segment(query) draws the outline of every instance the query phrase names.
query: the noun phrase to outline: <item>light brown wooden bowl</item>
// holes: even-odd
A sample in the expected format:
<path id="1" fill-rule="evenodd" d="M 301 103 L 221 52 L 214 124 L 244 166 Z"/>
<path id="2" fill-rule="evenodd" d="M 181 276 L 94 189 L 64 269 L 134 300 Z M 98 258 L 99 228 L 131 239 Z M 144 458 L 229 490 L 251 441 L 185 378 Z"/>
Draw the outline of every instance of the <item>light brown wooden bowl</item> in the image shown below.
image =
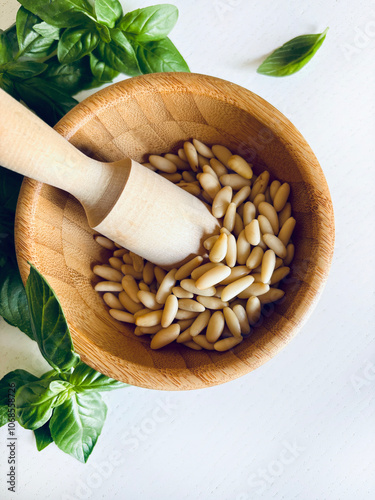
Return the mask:
<path id="1" fill-rule="evenodd" d="M 134 336 L 131 326 L 119 324 L 111 317 L 101 298 L 93 289 L 96 278 L 92 272 L 93 265 L 108 258 L 108 253 L 96 244 L 82 208 L 74 198 L 55 188 L 27 179 L 23 183 L 18 205 L 16 224 L 16 249 L 22 277 L 25 282 L 29 272 L 27 261 L 32 262 L 47 279 L 57 294 L 67 318 L 75 347 L 84 362 L 105 374 L 133 385 L 154 389 L 177 390 L 204 388 L 234 379 L 260 366 L 282 349 L 297 333 L 315 305 L 327 278 L 334 246 L 334 220 L 331 199 L 324 175 L 312 151 L 302 136 L 284 116 L 267 102 L 246 89 L 220 79 L 196 74 L 166 73 L 136 77 L 113 85 L 97 93 L 78 105 L 56 125 L 57 131 L 85 153 L 103 161 L 114 161 L 126 156 L 144 162 L 149 154 L 176 151 L 184 141 L 194 137 L 208 144 L 222 144 L 250 160 L 258 171 L 267 168 L 278 180 L 290 182 L 293 214 L 297 221 L 294 239 L 296 253 L 291 275 L 283 286 L 287 293 L 281 303 L 267 307 L 267 316 L 251 337 L 229 352 L 193 351 L 186 347 L 175 345 L 156 351 L 149 349 L 149 338 Z"/>

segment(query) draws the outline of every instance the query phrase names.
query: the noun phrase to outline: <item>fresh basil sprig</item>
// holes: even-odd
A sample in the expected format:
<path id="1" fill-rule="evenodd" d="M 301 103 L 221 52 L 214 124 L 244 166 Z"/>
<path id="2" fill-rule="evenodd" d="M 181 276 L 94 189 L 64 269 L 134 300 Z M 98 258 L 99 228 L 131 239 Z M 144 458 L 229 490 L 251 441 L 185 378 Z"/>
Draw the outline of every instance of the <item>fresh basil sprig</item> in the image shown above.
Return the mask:
<path id="1" fill-rule="evenodd" d="M 261 64 L 257 70 L 258 73 L 265 75 L 278 77 L 287 76 L 295 73 L 308 63 L 320 47 L 324 41 L 328 30 L 328 27 L 323 33 L 315 35 L 312 34 L 299 36 L 287 42 L 281 47 L 277 49 Z"/>
<path id="2" fill-rule="evenodd" d="M 99 393 L 127 386 L 96 371 L 81 361 L 74 350 L 67 322 L 57 298 L 47 282 L 33 266 L 26 285 L 26 294 L 30 311 L 33 335 L 38 344 L 43 355 L 53 369 L 38 378 L 24 370 L 16 370 L 5 375 L 0 382 L 0 427 L 8 422 L 9 389 L 12 383 L 17 422 L 22 426 L 35 432 L 37 449 L 41 450 L 54 441 L 59 448 L 82 462 L 86 462 L 94 447 L 101 432 L 106 417 L 107 407 Z"/>

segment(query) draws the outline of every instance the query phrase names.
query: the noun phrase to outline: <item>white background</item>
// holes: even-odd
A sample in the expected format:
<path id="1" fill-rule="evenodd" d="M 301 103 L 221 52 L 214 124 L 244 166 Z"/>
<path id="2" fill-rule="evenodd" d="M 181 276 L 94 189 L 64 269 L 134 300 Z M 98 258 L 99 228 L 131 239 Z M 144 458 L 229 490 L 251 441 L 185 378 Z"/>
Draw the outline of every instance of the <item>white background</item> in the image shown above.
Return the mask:
<path id="1" fill-rule="evenodd" d="M 375 449 L 374 246 L 375 172 L 374 168 L 375 4 L 369 0 L 283 0 L 241 0 L 174 0 L 180 11 L 180 19 L 171 36 L 194 72 L 210 74 L 235 82 L 257 93 L 281 110 L 304 135 L 319 159 L 331 190 L 336 220 L 336 250 L 327 286 L 313 315 L 293 342 L 275 358 L 251 374 L 222 386 L 193 392 L 167 393 L 132 387 L 106 394 L 109 412 L 103 432 L 86 466 L 79 463 L 52 445 L 38 454 L 31 431 L 18 429 L 18 492 L 13 496 L 5 490 L 6 429 L 0 431 L 0 498 L 29 500 L 60 499 L 193 500 L 197 499 L 240 500 L 267 499 L 336 500 L 375 499 Z M 263 58 L 274 49 L 297 35 L 322 32 L 329 25 L 330 30 L 320 51 L 299 74 L 279 79 L 258 75 L 255 70 Z M 12 369 L 23 367 L 38 374 L 47 369 L 35 345 L 24 334 L 0 321 L 0 377 Z M 152 1 L 127 0 L 127 10 L 157 3 Z M 5 18 L 0 10 L 2 25 Z"/>

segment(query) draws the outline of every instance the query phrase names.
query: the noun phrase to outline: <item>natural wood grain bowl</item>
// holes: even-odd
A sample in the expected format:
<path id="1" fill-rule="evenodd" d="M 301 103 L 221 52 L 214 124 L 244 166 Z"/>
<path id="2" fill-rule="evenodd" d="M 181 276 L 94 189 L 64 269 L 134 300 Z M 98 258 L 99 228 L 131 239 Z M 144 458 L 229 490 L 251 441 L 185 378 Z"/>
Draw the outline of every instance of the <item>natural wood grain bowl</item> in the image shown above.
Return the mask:
<path id="1" fill-rule="evenodd" d="M 183 141 L 195 137 L 208 144 L 223 144 L 250 160 L 258 171 L 266 168 L 278 179 L 291 184 L 293 214 L 298 222 L 293 239 L 297 249 L 291 275 L 283 286 L 286 291 L 285 298 L 275 306 L 269 306 L 263 324 L 238 346 L 229 352 L 193 351 L 186 347 L 174 345 L 155 352 L 149 349 L 149 338 L 134 336 L 130 326 L 116 322 L 109 314 L 100 297 L 92 288 L 97 279 L 92 272 L 93 265 L 108 258 L 108 253 L 96 244 L 82 208 L 74 198 L 55 188 L 27 179 L 23 183 L 18 205 L 16 224 L 16 249 L 22 277 L 25 282 L 29 272 L 27 261 L 34 263 L 54 289 L 66 314 L 75 347 L 84 362 L 103 373 L 130 384 L 152 389 L 181 390 L 208 387 L 234 379 L 260 366 L 282 349 L 297 333 L 315 305 L 327 278 L 334 246 L 334 222 L 332 204 L 325 178 L 316 158 L 303 137 L 287 119 L 267 102 L 244 88 L 216 78 L 196 74 L 168 73 L 143 76 L 123 81 L 98 92 L 77 106 L 56 125 L 56 130 L 86 154 L 105 161 L 114 161 L 126 156 L 143 162 L 149 154 L 176 151 Z"/>

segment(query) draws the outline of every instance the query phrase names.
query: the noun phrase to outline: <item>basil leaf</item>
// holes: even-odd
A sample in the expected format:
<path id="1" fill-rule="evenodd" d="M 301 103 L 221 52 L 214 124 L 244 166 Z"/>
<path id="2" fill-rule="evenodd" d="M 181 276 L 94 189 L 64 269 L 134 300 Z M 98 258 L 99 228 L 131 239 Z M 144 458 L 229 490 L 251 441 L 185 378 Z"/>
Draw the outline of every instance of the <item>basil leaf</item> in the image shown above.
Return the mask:
<path id="1" fill-rule="evenodd" d="M 71 63 L 79 59 L 93 51 L 99 42 L 99 37 L 97 32 L 90 29 L 91 28 L 75 27 L 77 28 L 66 29 L 63 33 L 58 43 L 57 56 L 61 63 Z"/>
<path id="2" fill-rule="evenodd" d="M 136 49 L 136 54 L 139 65 L 143 73 L 164 72 L 190 72 L 189 67 L 177 49 L 168 37 L 163 40 L 146 43 L 137 42 L 135 45 Z"/>
<path id="3" fill-rule="evenodd" d="M 15 95 L 15 91 L 13 82 L 8 75 L 4 74 L 5 73 L 0 73 L 0 88 L 1 88 L 9 94 L 17 98 Z"/>
<path id="4" fill-rule="evenodd" d="M 111 41 L 111 37 L 110 30 L 105 26 L 97 23 L 96 26 L 96 28 L 99 34 L 100 38 L 103 42 L 108 43 Z"/>
<path id="5" fill-rule="evenodd" d="M 58 87 L 66 94 L 73 95 L 87 88 L 91 88 L 93 81 L 93 77 L 90 70 L 89 58 L 85 57 L 79 60 L 69 64 L 60 64 L 56 56 L 48 60 L 48 66 L 42 77 L 44 81 Z"/>
<path id="6" fill-rule="evenodd" d="M 7 74 L 13 77 L 22 79 L 26 79 L 31 78 L 40 74 L 47 68 L 47 64 L 31 61 L 16 61 L 7 64 L 4 68 Z"/>
<path id="7" fill-rule="evenodd" d="M 26 371 L 21 369 L 17 369 L 5 375 L 0 381 L 0 427 L 8 423 L 8 417 L 9 401 L 11 398 L 15 398 L 15 396 L 17 389 L 26 384 L 31 382 L 38 381 L 37 377 Z"/>
<path id="8" fill-rule="evenodd" d="M 115 70 L 131 76 L 139 75 L 140 71 L 134 49 L 123 33 L 117 29 L 111 29 L 111 35 L 112 41 L 108 44 L 101 42 L 99 43 L 95 52 L 95 56 L 113 69 Z"/>
<path id="9" fill-rule="evenodd" d="M 69 381 L 74 387 L 76 392 L 89 391 L 107 391 L 125 387 L 129 386 L 128 385 L 106 376 L 98 372 L 81 361 L 75 368 L 73 372 L 69 377 Z"/>
<path id="10" fill-rule="evenodd" d="M 286 43 L 281 47 L 277 49 L 261 64 L 257 70 L 258 73 L 265 75 L 278 77 L 287 76 L 295 73 L 308 63 L 320 47 L 324 41 L 328 30 L 328 27 L 323 33 L 315 35 L 304 35 L 294 38 Z"/>
<path id="11" fill-rule="evenodd" d="M 16 407 L 17 419 L 21 426 L 27 429 L 34 430 L 45 424 L 51 417 L 55 406 L 65 403 L 67 397 L 62 397 L 69 393 L 69 387 L 66 387 L 62 381 L 59 388 L 50 389 L 51 381 L 47 379 L 43 379 L 28 383 L 17 390 L 15 399 Z"/>
<path id="12" fill-rule="evenodd" d="M 110 28 L 114 27 L 116 22 L 122 17 L 123 13 L 121 3 L 117 0 L 95 0 L 95 11 L 98 22 Z"/>
<path id="13" fill-rule="evenodd" d="M 43 21 L 43 22 L 38 23 L 33 25 L 33 30 L 40 35 L 45 38 L 49 39 L 58 40 L 60 36 L 60 29 L 57 27 L 51 25 Z"/>
<path id="14" fill-rule="evenodd" d="M 49 427 L 49 423 L 47 421 L 43 426 L 39 428 L 34 430 L 35 440 L 36 438 L 36 444 L 38 451 L 41 451 L 53 442 Z"/>
<path id="15" fill-rule="evenodd" d="M 17 265 L 8 261 L 6 266 L 0 268 L 0 314 L 7 323 L 18 328 L 32 339 L 34 340 L 34 338 L 30 321 L 29 309 L 25 289 L 22 282 Z"/>
<path id="16" fill-rule="evenodd" d="M 54 410 L 50 423 L 51 436 L 56 444 L 61 450 L 77 459 L 81 462 L 86 462 L 94 447 L 101 432 L 106 416 L 107 408 L 99 393 L 94 392 L 75 394 L 63 404 Z"/>
<path id="17" fill-rule="evenodd" d="M 31 109 L 42 119 L 52 126 L 56 124 L 65 114 L 77 104 L 77 101 L 62 91 L 59 87 L 40 78 L 36 77 L 25 81 L 15 82 L 15 88 L 21 98 L 27 105 Z"/>
<path id="18" fill-rule="evenodd" d="M 1 30 L 0 31 L 0 66 L 8 62 L 12 57 L 12 51 L 11 46 L 6 34 Z"/>
<path id="19" fill-rule="evenodd" d="M 26 291 L 30 312 L 32 329 L 40 350 L 47 362 L 57 371 L 67 371 L 79 362 L 79 356 L 75 353 L 68 326 L 60 304 L 55 294 L 43 276 L 39 273 L 35 267 L 31 265 L 30 272 L 26 285 Z"/>
<path id="20" fill-rule="evenodd" d="M 104 62 L 96 58 L 95 51 L 90 54 L 90 65 L 91 71 L 95 78 L 101 83 L 110 82 L 117 76 L 118 76 L 119 72 L 113 69 Z"/>
<path id="21" fill-rule="evenodd" d="M 135 10 L 126 14 L 121 21 L 118 26 L 123 31 L 134 36 L 135 40 L 141 42 L 160 40 L 166 38 L 177 22 L 178 16 L 178 10 L 175 6 L 167 4 L 161 4 Z"/>
<path id="22" fill-rule="evenodd" d="M 93 10 L 88 0 L 55 0 L 51 1 L 39 0 L 18 0 L 25 8 L 41 18 L 41 19 L 49 24 L 62 28 L 76 26 L 84 22 L 88 17 L 94 20 L 93 14 Z"/>
<path id="23" fill-rule="evenodd" d="M 40 18 L 30 12 L 21 6 L 17 13 L 16 20 L 17 37 L 20 54 L 39 58 L 47 56 L 55 50 L 56 44 L 53 38 L 48 39 L 43 37 L 33 29 L 34 25 L 40 22 Z"/>

